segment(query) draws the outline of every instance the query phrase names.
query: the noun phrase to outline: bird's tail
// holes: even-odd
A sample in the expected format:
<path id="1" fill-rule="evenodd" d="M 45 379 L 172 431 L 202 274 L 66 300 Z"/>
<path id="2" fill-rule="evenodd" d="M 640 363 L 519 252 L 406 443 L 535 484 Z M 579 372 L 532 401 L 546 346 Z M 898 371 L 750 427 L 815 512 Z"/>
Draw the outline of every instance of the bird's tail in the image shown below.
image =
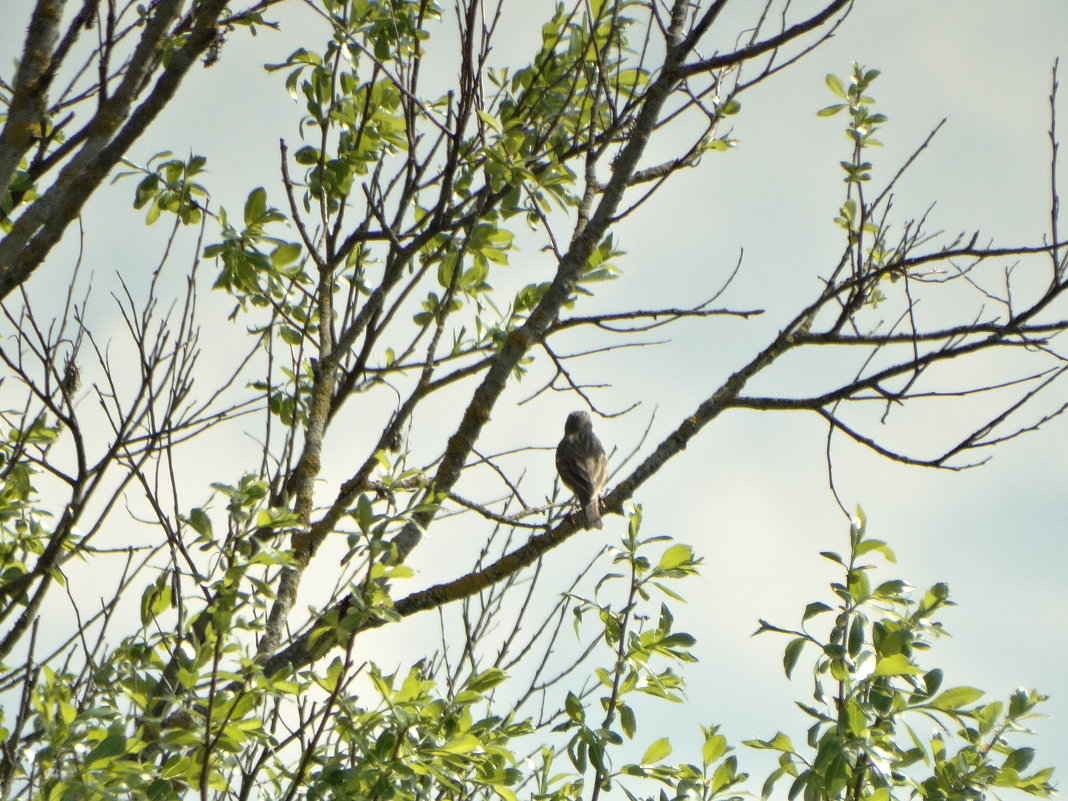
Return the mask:
<path id="1" fill-rule="evenodd" d="M 585 507 L 584 512 L 587 524 L 587 528 L 603 529 L 603 525 L 599 510 L 599 496 L 595 496 Z"/>

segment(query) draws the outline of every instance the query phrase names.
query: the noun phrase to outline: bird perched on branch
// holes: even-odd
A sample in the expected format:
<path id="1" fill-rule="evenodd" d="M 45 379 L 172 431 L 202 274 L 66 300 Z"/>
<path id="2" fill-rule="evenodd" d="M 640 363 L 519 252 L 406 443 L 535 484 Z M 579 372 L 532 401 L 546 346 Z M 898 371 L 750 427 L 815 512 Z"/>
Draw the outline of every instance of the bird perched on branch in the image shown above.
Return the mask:
<path id="1" fill-rule="evenodd" d="M 565 423 L 564 435 L 556 450 L 556 466 L 561 479 L 565 486 L 573 492 L 584 510 L 585 528 L 603 528 L 599 510 L 600 492 L 607 478 L 607 458 L 602 444 L 593 431 L 589 414 L 583 410 L 570 413 Z"/>

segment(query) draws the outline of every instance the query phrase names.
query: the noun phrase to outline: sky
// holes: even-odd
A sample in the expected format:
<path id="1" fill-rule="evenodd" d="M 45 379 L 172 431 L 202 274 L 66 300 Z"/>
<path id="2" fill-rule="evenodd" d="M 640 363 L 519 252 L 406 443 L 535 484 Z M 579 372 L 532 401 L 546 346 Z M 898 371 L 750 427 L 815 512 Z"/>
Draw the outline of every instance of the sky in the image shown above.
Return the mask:
<path id="1" fill-rule="evenodd" d="M 827 72 L 846 75 L 853 60 L 883 71 L 871 92 L 888 119 L 876 165 L 876 183 L 886 180 L 942 119 L 947 123 L 896 191 L 895 208 L 916 217 L 934 203 L 930 227 L 952 233 L 979 230 L 1002 245 L 1038 245 L 1049 224 L 1049 95 L 1053 62 L 1064 53 L 1068 6 L 1059 0 L 1007 4 L 990 0 L 870 0 L 859 5 L 835 38 L 789 71 L 746 96 L 732 126 L 738 149 L 705 157 L 699 168 L 682 173 L 619 229 L 622 277 L 599 292 L 582 311 L 684 305 L 711 293 L 743 252 L 741 270 L 722 305 L 768 310 L 761 318 L 680 324 L 669 347 L 629 350 L 591 364 L 588 377 L 614 385 L 605 408 L 622 408 L 639 396 L 644 402 L 634 414 L 595 423 L 602 440 L 624 453 L 635 445 L 655 408 L 650 443 L 667 433 L 788 319 L 841 249 L 833 221 L 843 190 L 837 163 L 848 155 L 841 117 L 817 118 L 815 111 L 834 101 L 823 82 Z M 689 705 L 663 722 L 721 723 L 732 741 L 772 735 L 777 727 L 802 732 L 806 720 L 791 705 L 809 691 L 805 678 L 787 682 L 780 664 L 783 642 L 767 635 L 751 639 L 758 617 L 793 626 L 806 602 L 831 599 L 826 584 L 838 578 L 819 550 L 844 550 L 849 525 L 827 488 L 824 424 L 810 414 L 732 412 L 719 419 L 639 492 L 647 534 L 664 533 L 693 544 L 706 561 L 702 578 L 690 586 L 676 626 L 697 636 L 700 662 L 689 675 Z M 1068 768 L 1068 613 L 1063 566 L 1068 560 L 1065 492 L 1067 420 L 1055 419 L 1040 431 L 1003 444 L 987 465 L 959 473 L 897 465 L 837 438 L 833 447 L 837 487 L 846 508 L 864 507 L 871 535 L 890 541 L 899 561 L 875 574 L 923 587 L 946 580 L 958 605 L 941 616 L 950 634 L 933 652 L 950 685 L 969 684 L 1003 699 L 1018 685 L 1052 695 L 1032 743 L 1040 752 L 1035 764 Z M 162 149 L 207 155 L 211 190 L 221 204 L 237 209 L 252 186 L 268 185 L 278 206 L 277 138 L 295 143 L 300 110 L 260 64 L 281 61 L 298 45 L 284 24 L 281 33 L 263 29 L 255 39 L 233 34 L 218 65 L 195 73 L 131 158 L 140 162 Z M 119 184 L 104 191 L 86 211 L 87 263 L 102 277 L 159 257 L 159 234 L 129 208 L 133 183 Z M 930 453 L 967 411 L 931 404 L 893 418 L 887 430 Z M 556 416 L 503 418 L 487 432 L 488 448 L 531 438 L 551 448 L 572 401 L 559 399 Z M 624 531 L 620 518 L 608 517 L 605 532 L 571 540 L 547 559 L 563 567 Z M 421 557 L 417 579 L 429 584 L 453 574 L 445 557 L 456 543 L 431 537 Z M 804 361 L 777 371 L 778 380 L 803 384 L 822 377 L 823 364 Z M 515 52 L 530 52 L 538 32 L 517 15 L 508 42 Z M 21 24 L 0 29 L 0 64 L 9 65 L 22 32 Z M 48 270 L 71 256 L 60 249 L 31 284 L 31 293 L 47 294 Z M 239 456 L 219 452 L 211 462 L 220 474 L 240 470 Z M 543 464 L 532 465 L 528 482 L 552 482 L 549 450 Z M 983 379 L 990 364 L 964 367 L 960 380 Z M 206 310 L 227 313 L 229 304 L 217 297 L 206 299 Z M 92 311 L 105 321 L 112 307 L 100 297 Z M 27 0 L 16 0 L 10 16 L 21 20 Z M 281 9 L 281 17 L 301 17 L 299 5 Z M 937 304 L 923 314 L 946 314 Z M 524 6 L 533 15 L 546 3 Z"/>

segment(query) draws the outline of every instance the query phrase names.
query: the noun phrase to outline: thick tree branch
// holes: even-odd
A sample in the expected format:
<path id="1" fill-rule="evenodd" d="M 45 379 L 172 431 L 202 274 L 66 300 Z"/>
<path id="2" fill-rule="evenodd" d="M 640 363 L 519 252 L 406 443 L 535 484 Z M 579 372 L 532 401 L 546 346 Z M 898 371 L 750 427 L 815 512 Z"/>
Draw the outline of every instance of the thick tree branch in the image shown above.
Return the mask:
<path id="1" fill-rule="evenodd" d="M 217 21 L 228 0 L 206 0 L 197 7 L 194 26 L 182 48 L 170 53 L 161 75 L 149 96 L 130 114 L 129 108 L 157 63 L 170 24 L 177 15 L 181 0 L 162 0 L 155 7 L 120 85 L 116 92 L 102 104 L 90 126 L 87 139 L 53 184 L 17 218 L 11 230 L 0 242 L 0 300 L 29 278 L 60 238 L 68 225 L 78 216 L 82 207 L 132 145 L 171 100 L 188 71 L 215 38 Z"/>
<path id="2" fill-rule="evenodd" d="M 847 15 L 853 4 L 853 0 L 835 0 L 818 13 L 807 19 L 788 28 L 777 35 L 730 53 L 715 56 L 682 66 L 680 70 L 680 78 L 686 78 L 702 72 L 733 66 L 773 51 L 805 34 L 818 28 L 839 12 Z"/>

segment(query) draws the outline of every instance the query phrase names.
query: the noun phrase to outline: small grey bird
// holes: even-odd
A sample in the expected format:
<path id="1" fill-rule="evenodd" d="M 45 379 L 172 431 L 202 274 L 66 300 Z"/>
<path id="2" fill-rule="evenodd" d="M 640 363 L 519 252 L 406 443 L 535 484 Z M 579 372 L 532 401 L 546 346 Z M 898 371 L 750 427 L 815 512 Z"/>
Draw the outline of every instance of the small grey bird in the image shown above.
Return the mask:
<path id="1" fill-rule="evenodd" d="M 583 410 L 570 413 L 565 423 L 564 434 L 556 450 L 556 465 L 561 479 L 565 486 L 573 492 L 584 510 L 585 528 L 603 528 L 599 510 L 600 492 L 607 478 L 607 458 L 602 444 L 593 431 L 589 414 Z"/>

